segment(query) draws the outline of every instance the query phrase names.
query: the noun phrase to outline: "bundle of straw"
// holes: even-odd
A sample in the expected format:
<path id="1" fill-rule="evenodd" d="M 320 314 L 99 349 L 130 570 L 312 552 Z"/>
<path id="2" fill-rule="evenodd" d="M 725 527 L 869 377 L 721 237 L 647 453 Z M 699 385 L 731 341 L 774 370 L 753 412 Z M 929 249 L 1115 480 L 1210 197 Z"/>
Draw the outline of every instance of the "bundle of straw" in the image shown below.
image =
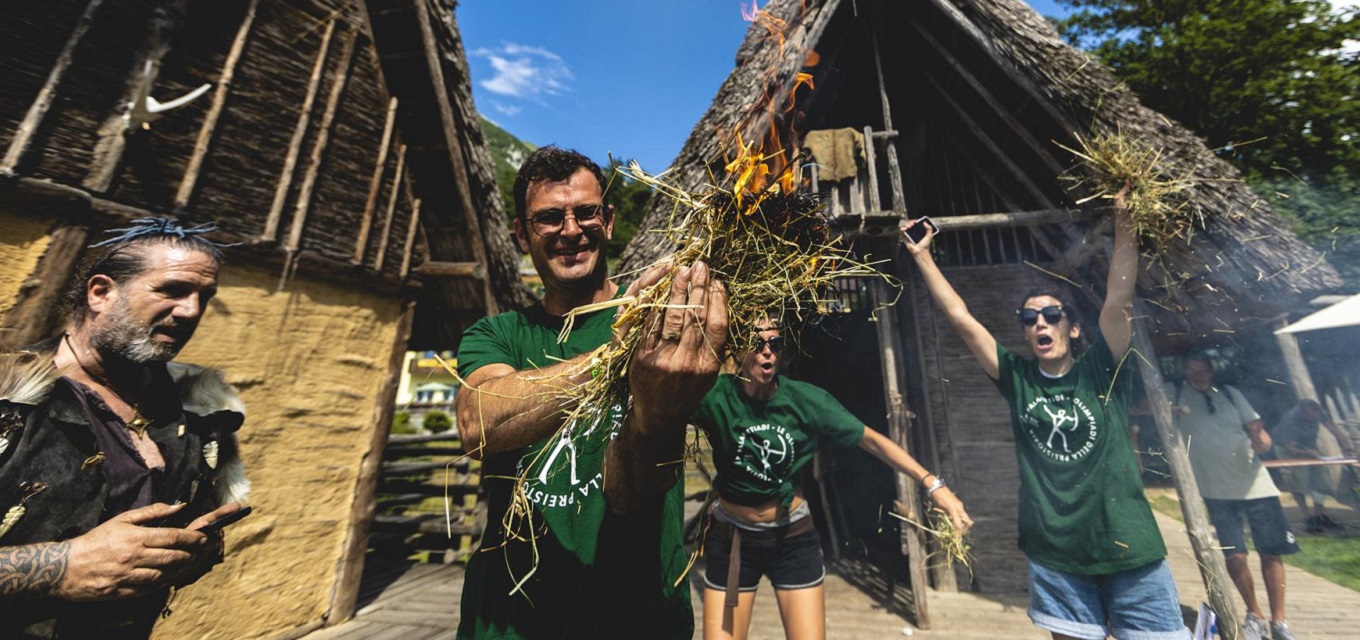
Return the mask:
<path id="1" fill-rule="evenodd" d="M 1162 151 L 1153 148 L 1136 138 L 1117 133 L 1086 138 L 1074 133 L 1079 150 L 1058 144 L 1082 161 L 1085 173 L 1072 172 L 1063 177 L 1071 183 L 1070 188 L 1091 194 L 1076 203 L 1081 204 L 1100 198 L 1111 198 L 1127 185 L 1129 189 L 1125 204 L 1134 231 L 1154 253 L 1159 253 L 1173 241 L 1189 242 L 1195 230 L 1204 227 L 1204 214 L 1187 196 L 1186 191 L 1196 183 L 1189 170 L 1182 175 L 1174 175 Z"/>

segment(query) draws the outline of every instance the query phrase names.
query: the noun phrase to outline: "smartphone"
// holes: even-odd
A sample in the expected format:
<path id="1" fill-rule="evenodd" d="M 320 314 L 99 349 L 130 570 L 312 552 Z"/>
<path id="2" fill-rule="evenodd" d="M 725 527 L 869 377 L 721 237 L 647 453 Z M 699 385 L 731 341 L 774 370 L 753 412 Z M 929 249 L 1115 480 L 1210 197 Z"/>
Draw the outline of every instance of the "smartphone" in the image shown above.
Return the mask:
<path id="1" fill-rule="evenodd" d="M 925 239 L 927 234 L 927 229 L 935 234 L 940 233 L 938 228 L 929 217 L 921 217 L 917 223 L 906 230 L 906 234 L 912 243 L 919 243 Z"/>
<path id="2" fill-rule="evenodd" d="M 245 506 L 237 511 L 222 517 L 213 522 L 202 527 L 197 530 L 206 534 L 219 532 L 227 526 L 236 522 L 248 516 L 253 511 L 251 506 Z"/>

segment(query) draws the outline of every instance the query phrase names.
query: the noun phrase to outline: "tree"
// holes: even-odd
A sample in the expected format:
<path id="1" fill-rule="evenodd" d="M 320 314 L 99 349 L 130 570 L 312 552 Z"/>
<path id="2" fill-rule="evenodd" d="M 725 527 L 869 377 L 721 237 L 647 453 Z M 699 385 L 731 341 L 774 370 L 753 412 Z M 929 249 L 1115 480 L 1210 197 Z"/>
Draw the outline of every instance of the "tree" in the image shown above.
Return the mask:
<path id="1" fill-rule="evenodd" d="M 615 206 L 614 236 L 607 248 L 607 257 L 611 260 L 617 260 L 638 231 L 645 216 L 647 204 L 653 192 L 646 185 L 626 177 L 619 169 L 632 161 L 610 158 L 608 166 L 604 168 L 607 184 L 606 201 Z"/>
<path id="2" fill-rule="evenodd" d="M 453 425 L 452 419 L 448 413 L 438 410 L 431 410 L 425 414 L 422 420 L 422 428 L 427 431 L 433 434 L 439 434 L 449 431 Z"/>
<path id="3" fill-rule="evenodd" d="M 411 434 L 415 433 L 415 429 L 411 425 L 410 416 L 409 412 L 403 410 L 394 413 L 393 420 L 390 431 L 391 434 L 396 435 Z"/>
<path id="4" fill-rule="evenodd" d="M 1293 220 L 1299 235 L 1329 256 L 1353 285 L 1360 288 L 1360 98 L 1360 55 L 1346 43 L 1360 39 L 1360 23 L 1355 10 L 1335 11 L 1327 0 L 1058 0 L 1076 11 L 1056 24 L 1068 42 L 1094 53 L 1139 95 L 1144 103 L 1191 128 L 1224 158 L 1235 163 L 1258 192 Z"/>

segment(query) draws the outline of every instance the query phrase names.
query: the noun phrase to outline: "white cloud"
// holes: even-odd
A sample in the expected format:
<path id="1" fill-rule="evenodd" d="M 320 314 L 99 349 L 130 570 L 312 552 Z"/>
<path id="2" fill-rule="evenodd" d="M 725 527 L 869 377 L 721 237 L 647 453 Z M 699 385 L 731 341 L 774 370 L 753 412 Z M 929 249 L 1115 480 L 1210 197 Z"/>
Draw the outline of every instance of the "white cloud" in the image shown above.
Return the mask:
<path id="1" fill-rule="evenodd" d="M 521 112 L 521 107 L 504 103 L 496 100 L 488 101 L 494 110 L 507 116 L 512 117 Z"/>
<path id="2" fill-rule="evenodd" d="M 542 103 L 543 96 L 559 95 L 571 91 L 570 84 L 574 77 L 570 69 L 560 56 L 544 48 L 514 43 L 506 43 L 495 49 L 481 48 L 472 52 L 473 56 L 484 58 L 491 64 L 494 76 L 479 83 L 481 87 L 497 95 Z M 509 115 L 515 115 L 505 109 L 512 109 L 518 113 L 518 107 L 493 104 L 495 108 Z"/>

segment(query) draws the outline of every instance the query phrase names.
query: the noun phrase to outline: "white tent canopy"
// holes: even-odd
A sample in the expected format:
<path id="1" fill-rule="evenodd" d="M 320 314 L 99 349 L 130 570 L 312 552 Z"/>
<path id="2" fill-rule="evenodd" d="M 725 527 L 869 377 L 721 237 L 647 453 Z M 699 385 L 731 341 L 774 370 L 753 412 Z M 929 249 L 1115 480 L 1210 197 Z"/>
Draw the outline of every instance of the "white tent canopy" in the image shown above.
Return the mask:
<path id="1" fill-rule="evenodd" d="M 1326 329 L 1360 326 L 1360 294 L 1357 294 L 1307 316 L 1291 324 L 1276 331 L 1275 334 L 1295 333 Z"/>

